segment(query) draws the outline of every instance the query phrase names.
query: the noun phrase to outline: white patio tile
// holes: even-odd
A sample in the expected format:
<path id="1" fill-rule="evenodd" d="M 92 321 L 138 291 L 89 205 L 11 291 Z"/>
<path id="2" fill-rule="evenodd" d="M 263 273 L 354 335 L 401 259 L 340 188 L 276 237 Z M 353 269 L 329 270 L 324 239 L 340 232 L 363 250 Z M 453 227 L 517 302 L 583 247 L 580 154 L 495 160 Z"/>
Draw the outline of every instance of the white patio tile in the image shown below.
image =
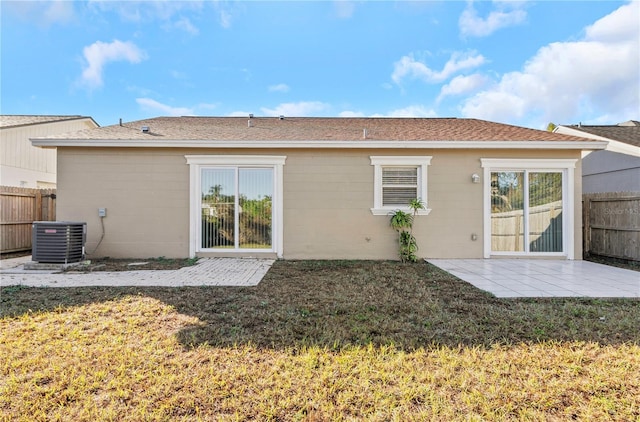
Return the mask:
<path id="1" fill-rule="evenodd" d="M 435 259 L 428 262 L 481 289 L 486 290 L 499 297 L 625 297 L 640 298 L 640 272 L 583 261 L 506 259 L 486 260 L 480 259 L 462 260 L 441 260 Z"/>

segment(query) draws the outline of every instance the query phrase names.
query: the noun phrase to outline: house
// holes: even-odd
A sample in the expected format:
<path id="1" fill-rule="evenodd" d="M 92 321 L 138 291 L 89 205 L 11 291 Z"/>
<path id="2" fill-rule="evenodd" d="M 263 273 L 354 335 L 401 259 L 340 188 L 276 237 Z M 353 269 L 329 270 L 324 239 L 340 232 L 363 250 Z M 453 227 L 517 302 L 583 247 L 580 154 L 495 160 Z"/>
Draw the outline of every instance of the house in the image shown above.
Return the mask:
<path id="1" fill-rule="evenodd" d="M 33 147 L 28 138 L 52 135 L 98 127 L 97 123 L 91 118 L 82 116 L 6 115 L 0 115 L 0 185 L 30 188 L 56 188 L 56 149 L 44 149 Z"/>
<path id="2" fill-rule="evenodd" d="M 608 141 L 607 149 L 591 152 L 583 159 L 582 174 L 583 194 L 622 192 L 640 192 L 640 122 L 631 120 L 617 125 L 577 125 L 557 126 L 553 132 L 599 140 Z"/>
<path id="3" fill-rule="evenodd" d="M 631 120 L 617 125 L 585 125 L 557 126 L 554 131 L 559 133 L 606 141 L 608 142 L 607 149 L 589 152 L 583 159 L 582 183 L 583 187 L 583 252 L 587 255 L 596 255 L 625 260 L 640 261 L 640 220 L 638 212 L 640 204 L 640 122 Z"/>
<path id="4" fill-rule="evenodd" d="M 57 213 L 60 220 L 88 222 L 87 251 L 94 256 L 127 257 L 246 256 L 294 259 L 397 259 L 397 235 L 389 226 L 389 214 L 397 209 L 407 209 L 408 200 L 419 197 L 426 205 L 414 222 L 413 233 L 419 243 L 419 257 L 444 258 L 536 257 L 581 259 L 581 151 L 603 149 L 606 142 L 472 119 L 440 118 L 256 118 L 250 117 L 162 117 L 81 131 L 76 134 L 32 139 L 33 146 L 57 148 L 59 164 Z"/>

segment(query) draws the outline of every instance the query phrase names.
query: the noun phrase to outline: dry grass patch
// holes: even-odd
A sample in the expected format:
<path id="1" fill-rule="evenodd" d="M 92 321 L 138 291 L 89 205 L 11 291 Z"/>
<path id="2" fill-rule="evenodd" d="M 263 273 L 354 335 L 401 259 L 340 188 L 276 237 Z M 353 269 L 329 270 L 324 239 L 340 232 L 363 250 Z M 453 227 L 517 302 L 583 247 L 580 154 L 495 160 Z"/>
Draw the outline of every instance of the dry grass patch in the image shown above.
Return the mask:
<path id="1" fill-rule="evenodd" d="M 553 300 L 497 300 L 430 266 L 366 262 L 278 262 L 261 285 L 255 288 L 108 289 L 104 288 L 58 289 L 2 288 L 0 298 L 0 420 L 106 420 L 129 421 L 222 420 L 568 420 L 640 420 L 640 352 L 638 328 L 639 301 Z"/>

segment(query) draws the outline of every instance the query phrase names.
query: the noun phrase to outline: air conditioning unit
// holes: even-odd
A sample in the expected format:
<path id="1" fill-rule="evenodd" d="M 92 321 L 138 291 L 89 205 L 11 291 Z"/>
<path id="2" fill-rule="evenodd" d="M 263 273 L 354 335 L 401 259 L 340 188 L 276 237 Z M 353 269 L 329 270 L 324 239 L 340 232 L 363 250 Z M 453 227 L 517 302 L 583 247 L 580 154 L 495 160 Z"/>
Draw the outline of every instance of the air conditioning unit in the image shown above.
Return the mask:
<path id="1" fill-rule="evenodd" d="M 65 264 L 79 262 L 84 260 L 86 235 L 87 230 L 85 222 L 61 222 L 40 221 L 32 223 L 32 260 L 37 262 L 46 263 L 58 263 Z"/>

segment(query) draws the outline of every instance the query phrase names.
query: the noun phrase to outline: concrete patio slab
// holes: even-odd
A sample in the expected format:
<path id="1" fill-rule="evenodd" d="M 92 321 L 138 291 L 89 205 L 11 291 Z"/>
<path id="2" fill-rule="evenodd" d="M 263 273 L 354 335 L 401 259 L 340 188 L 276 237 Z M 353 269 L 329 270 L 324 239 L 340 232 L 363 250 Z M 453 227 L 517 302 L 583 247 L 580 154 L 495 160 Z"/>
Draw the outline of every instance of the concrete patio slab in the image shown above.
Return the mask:
<path id="1" fill-rule="evenodd" d="M 0 272 L 0 286 L 18 285 L 36 287 L 76 287 L 99 286 L 160 286 L 169 287 L 192 286 L 253 286 L 258 285 L 275 260 L 265 259 L 231 258 L 201 258 L 196 265 L 175 270 L 144 270 L 112 272 L 72 273 L 55 273 L 51 271 L 44 271 L 24 270 L 23 264 L 13 266 L 7 263 Z"/>
<path id="2" fill-rule="evenodd" d="M 511 297 L 547 297 L 640 298 L 640 272 L 584 261 L 529 259 L 427 259 L 428 262 L 475 286 L 480 289 L 488 291 L 498 297 L 506 298 Z"/>

